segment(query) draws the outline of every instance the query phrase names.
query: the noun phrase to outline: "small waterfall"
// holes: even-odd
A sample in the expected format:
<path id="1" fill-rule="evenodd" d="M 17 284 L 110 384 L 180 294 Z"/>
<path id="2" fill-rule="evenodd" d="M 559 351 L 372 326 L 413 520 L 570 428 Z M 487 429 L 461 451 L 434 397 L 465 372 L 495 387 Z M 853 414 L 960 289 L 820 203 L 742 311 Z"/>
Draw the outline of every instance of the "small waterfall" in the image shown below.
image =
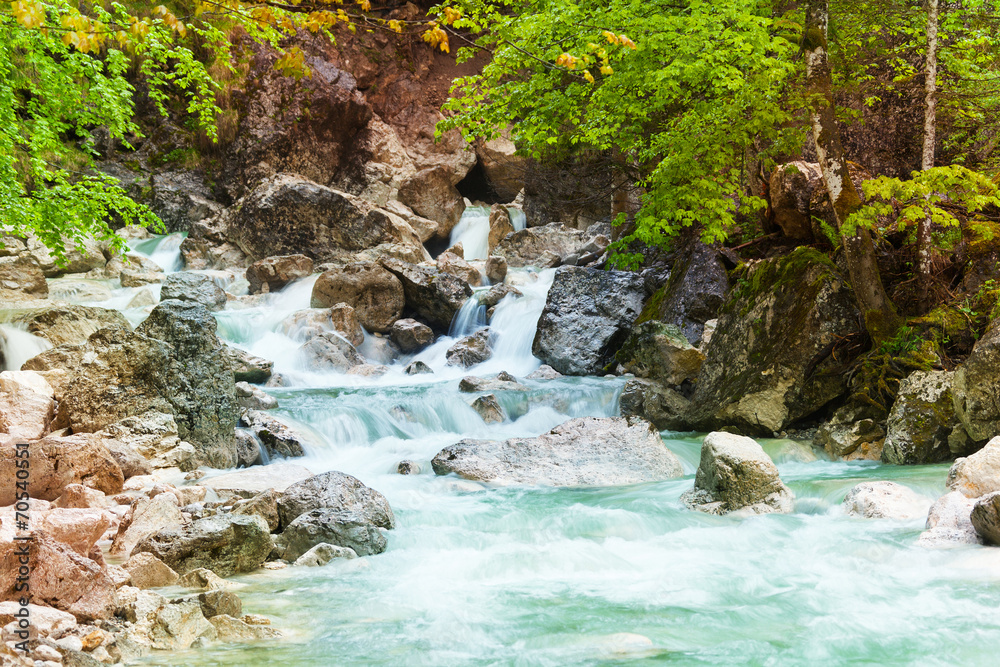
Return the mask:
<path id="1" fill-rule="evenodd" d="M 51 348 L 51 344 L 47 341 L 13 325 L 4 324 L 0 326 L 0 362 L 2 362 L 2 370 L 19 370 L 26 361 Z"/>
<path id="2" fill-rule="evenodd" d="M 526 216 L 523 209 L 515 207 L 507 207 L 511 222 L 516 232 L 526 229 Z"/>
<path id="3" fill-rule="evenodd" d="M 179 271 L 184 267 L 180 252 L 180 246 L 187 235 L 185 231 L 170 234 L 153 236 L 153 238 L 134 241 L 129 244 L 133 252 L 141 255 L 151 260 L 168 273 Z"/>
<path id="4" fill-rule="evenodd" d="M 464 250 L 464 256 L 465 260 L 484 259 L 488 256 L 489 219 L 490 211 L 489 207 L 479 207 L 473 206 L 465 209 L 460 220 L 452 230 L 450 240 L 451 245 L 461 242 Z"/>
<path id="5" fill-rule="evenodd" d="M 479 302 L 476 293 L 473 296 L 466 300 L 461 309 L 457 312 L 449 329 L 449 336 L 455 338 L 459 338 L 470 335 L 479 329 L 487 325 L 487 308 Z"/>

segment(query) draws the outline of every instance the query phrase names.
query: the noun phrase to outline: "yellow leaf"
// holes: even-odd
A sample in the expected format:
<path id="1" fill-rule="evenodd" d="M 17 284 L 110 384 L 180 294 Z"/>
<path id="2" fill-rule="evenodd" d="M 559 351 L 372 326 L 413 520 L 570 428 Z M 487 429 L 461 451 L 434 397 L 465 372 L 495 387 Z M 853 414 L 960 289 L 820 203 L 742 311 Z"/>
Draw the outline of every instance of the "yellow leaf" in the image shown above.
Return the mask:
<path id="1" fill-rule="evenodd" d="M 393 31 L 400 34 L 402 33 L 402 27 L 401 23 L 397 20 L 388 20 L 388 27 Z"/>
<path id="2" fill-rule="evenodd" d="M 600 70 L 601 74 L 607 76 L 607 75 L 611 75 L 613 72 L 612 66 L 605 64 L 600 67 Z"/>
<path id="3" fill-rule="evenodd" d="M 358 3 L 362 10 L 363 11 L 371 11 L 371 5 L 369 1 L 370 0 L 360 0 Z"/>
<path id="4" fill-rule="evenodd" d="M 612 32 L 608 31 L 603 31 L 602 34 L 607 40 L 610 44 L 618 44 L 618 36 Z"/>
<path id="5" fill-rule="evenodd" d="M 589 70 L 585 70 L 584 73 L 584 78 L 590 83 L 594 83 L 595 81 L 594 77 L 593 76 L 590 72 Z"/>

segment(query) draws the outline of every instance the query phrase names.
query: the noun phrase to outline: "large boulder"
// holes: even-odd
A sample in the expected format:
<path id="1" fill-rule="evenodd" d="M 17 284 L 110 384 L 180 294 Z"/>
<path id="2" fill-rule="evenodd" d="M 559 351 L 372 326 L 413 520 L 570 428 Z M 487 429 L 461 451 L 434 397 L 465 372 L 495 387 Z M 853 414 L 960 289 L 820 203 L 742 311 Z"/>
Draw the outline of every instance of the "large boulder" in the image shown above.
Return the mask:
<path id="1" fill-rule="evenodd" d="M 495 247 L 491 247 L 490 254 L 504 258 L 510 267 L 539 266 L 551 265 L 552 258 L 558 260 L 572 254 L 581 255 L 593 250 L 587 246 L 595 241 L 584 232 L 556 222 L 545 226 L 528 228 L 508 234 L 498 240 Z M 605 248 L 608 244 L 601 241 Z"/>
<path id="2" fill-rule="evenodd" d="M 361 516 L 367 522 L 379 527 L 390 529 L 395 525 L 394 515 L 388 501 L 377 491 L 368 487 L 354 477 L 335 471 L 319 474 L 288 486 L 279 500 L 279 511 L 282 525 L 287 527 L 299 516 L 312 510 L 326 508 L 336 511 L 342 511 Z"/>
<path id="3" fill-rule="evenodd" d="M 896 399 L 887 420 L 887 431 L 882 456 L 882 462 L 898 464 L 916 464 L 941 462 L 951 458 L 948 438 L 957 423 L 952 392 L 953 373 L 945 371 L 917 371 L 906 377 L 900 384 Z"/>
<path id="4" fill-rule="evenodd" d="M 947 482 L 948 488 L 957 491 L 970 498 L 977 498 L 990 493 L 1000 491 L 1000 436 L 993 438 L 979 451 L 967 457 L 958 458 L 952 466 L 949 472 Z"/>
<path id="5" fill-rule="evenodd" d="M 216 201 L 210 188 L 198 171 L 185 169 L 174 171 L 162 171 L 152 174 L 149 179 L 151 200 L 149 205 L 170 232 L 188 231 L 193 224 L 217 214 L 224 207 Z"/>
<path id="6" fill-rule="evenodd" d="M 706 356 L 692 345 L 677 326 L 651 320 L 636 326 L 616 355 L 616 359 L 621 363 L 625 370 L 641 378 L 653 378 L 669 386 L 681 385 L 685 380 L 695 380 Z"/>
<path id="7" fill-rule="evenodd" d="M 752 514 L 777 513 L 790 513 L 793 507 L 793 495 L 781 479 L 774 463 L 757 442 L 750 438 L 723 432 L 713 432 L 704 437 L 699 466 L 696 474 L 694 488 L 683 495 L 682 499 L 689 508 L 715 514 L 724 514 L 737 511 Z"/>
<path id="8" fill-rule="evenodd" d="M 305 512 L 297 517 L 287 526 L 276 540 L 277 546 L 282 558 L 287 561 L 294 561 L 317 545 L 326 543 L 351 549 L 359 556 L 372 555 L 384 552 L 387 546 L 387 540 L 378 528 L 359 513 L 328 508 L 320 508 Z"/>
<path id="9" fill-rule="evenodd" d="M 34 529 L 30 541 L 14 542 L 11 535 L 4 535 L 0 543 L 0 600 L 18 600 L 25 595 L 21 577 L 24 560 L 21 550 L 27 551 L 28 573 L 27 581 L 32 601 L 71 613 L 80 622 L 90 622 L 113 617 L 117 604 L 115 587 L 103 563 L 79 554 L 70 546 L 58 541 L 44 530 Z M 99 550 L 95 556 L 100 559 Z"/>
<path id="10" fill-rule="evenodd" d="M 845 497 L 842 506 L 847 514 L 867 518 L 884 518 L 906 520 L 926 516 L 931 504 L 931 500 L 917 493 L 908 487 L 889 481 L 862 482 L 852 488 Z"/>
<path id="11" fill-rule="evenodd" d="M 6 433 L 18 439 L 34 440 L 42 437 L 49 432 L 49 426 L 55 415 L 56 404 L 52 392 L 35 391 L 42 388 L 30 379 L 26 382 L 18 377 L 40 375 L 29 371 L 3 371 L 0 375 L 0 433 Z"/>
<path id="12" fill-rule="evenodd" d="M 706 322 L 717 317 L 729 291 L 729 281 L 726 269 L 717 250 L 701 243 L 695 243 L 686 250 L 674 264 L 668 282 L 648 299 L 638 321 L 643 322 L 651 319 L 678 326 L 692 345 L 701 345 Z"/>
<path id="13" fill-rule="evenodd" d="M 644 296 L 643 281 L 638 274 L 621 271 L 606 271 L 576 267 L 563 267 L 557 270 L 553 283 L 548 293 L 544 309 L 539 319 L 532 349 L 534 355 L 561 373 L 569 375 L 588 375 L 601 374 L 627 337 L 641 309 Z"/>
<path id="14" fill-rule="evenodd" d="M 309 276 L 313 270 L 313 260 L 306 256 L 301 254 L 287 255 L 270 257 L 257 261 L 247 268 L 245 275 L 250 285 L 250 294 L 274 292 L 281 289 L 293 281 Z"/>
<path id="15" fill-rule="evenodd" d="M 402 183 L 398 191 L 398 199 L 419 215 L 438 223 L 437 235 L 441 238 L 447 238 L 451 231 L 459 221 L 465 209 L 464 199 L 455 186 L 453 179 L 453 172 L 444 166 L 434 166 L 417 172 Z"/>
<path id="16" fill-rule="evenodd" d="M 251 258 L 257 260 L 273 256 L 301 253 L 318 262 L 348 260 L 355 252 L 373 248 L 382 244 L 399 244 L 412 246 L 413 250 L 423 257 L 423 248 L 418 236 L 403 219 L 350 194 L 289 174 L 282 174 L 261 183 L 226 213 L 227 236 Z"/>
<path id="17" fill-rule="evenodd" d="M 29 333 L 44 339 L 55 346 L 65 344 L 80 344 L 85 342 L 90 335 L 103 328 L 110 327 L 131 330 L 128 320 L 118 311 L 104 308 L 76 305 L 62 304 L 44 308 L 35 308 L 18 312 L 11 318 L 11 322 L 24 326 Z"/>
<path id="18" fill-rule="evenodd" d="M 730 293 L 717 327 L 705 351 L 707 358 L 699 374 L 689 416 L 694 429 L 714 430 L 726 427 L 752 434 L 771 435 L 814 413 L 845 392 L 844 354 L 835 354 L 837 346 L 864 333 L 852 291 L 831 261 L 815 250 L 802 247 L 781 259 L 760 262 L 748 270 L 741 287 Z"/>
<path id="19" fill-rule="evenodd" d="M 462 256 L 450 251 L 444 251 L 436 258 L 436 266 L 439 272 L 454 275 L 470 285 L 480 285 L 482 276 L 479 270 L 467 262 Z"/>
<path id="20" fill-rule="evenodd" d="M 455 315 L 473 292 L 468 283 L 455 276 L 432 269 L 422 267 L 393 258 L 384 258 L 381 262 L 382 266 L 398 278 L 402 284 L 407 308 L 418 314 L 424 322 L 441 331 L 447 332 Z"/>
<path id="21" fill-rule="evenodd" d="M 36 261 L 28 256 L 9 256 L 0 258 L 0 301 L 20 301 L 48 297 L 49 289 L 44 274 Z"/>
<path id="22" fill-rule="evenodd" d="M 151 553 L 181 575 L 199 568 L 206 568 L 223 577 L 255 570 L 261 566 L 274 547 L 266 521 L 259 516 L 237 515 L 230 514 L 201 518 L 185 527 L 162 530 L 141 540 L 134 548 L 133 553 Z"/>
<path id="23" fill-rule="evenodd" d="M 153 411 L 148 411 L 138 415 L 127 417 L 103 428 L 97 435 L 107 438 L 105 442 L 128 478 L 129 468 L 134 466 L 130 452 L 139 457 L 144 465 L 155 469 L 177 467 L 184 471 L 189 471 L 195 469 L 197 456 L 195 448 L 189 443 L 180 441 L 178 425 L 172 414 Z"/>
<path id="24" fill-rule="evenodd" d="M 46 357 L 62 351 L 68 354 L 66 361 L 76 364 L 69 367 L 73 376 L 66 384 L 64 397 L 59 406 L 58 419 L 76 431 L 95 432 L 124 418 L 153 410 L 174 415 L 180 437 L 194 445 L 200 462 L 219 467 L 230 467 L 235 464 L 235 430 L 237 410 L 233 373 L 223 354 L 222 346 L 215 334 L 216 321 L 204 307 L 197 303 L 170 300 L 160 303 L 134 333 L 105 328 L 92 335 L 84 346 L 52 349 L 39 357 Z"/>
<path id="25" fill-rule="evenodd" d="M 490 209 L 489 223 L 488 246 L 490 256 L 501 241 L 509 234 L 514 233 L 515 229 L 511 221 L 509 213 L 506 208 L 498 204 L 494 204 Z"/>
<path id="26" fill-rule="evenodd" d="M 920 546 L 936 548 L 967 544 L 978 544 L 982 542 L 971 520 L 971 514 L 977 501 L 956 491 L 953 491 L 939 498 L 931 507 L 928 513 L 925 530 L 917 541 Z"/>
<path id="27" fill-rule="evenodd" d="M 61 496 L 65 487 L 71 484 L 81 484 L 109 495 L 120 493 L 124 482 L 124 476 L 117 462 L 100 438 L 91 434 L 81 433 L 67 436 L 51 435 L 28 444 L 28 456 L 31 462 L 28 492 L 33 499 L 53 501 Z M 0 486 L 0 506 L 12 505 L 15 501 L 17 490 L 13 481 L 17 479 L 18 461 L 24 458 L 19 456 L 13 438 L 0 443 L 0 474 L 12 482 Z"/>
<path id="28" fill-rule="evenodd" d="M 656 430 L 646 421 L 633 418 L 588 418 L 571 419 L 538 438 L 515 438 L 504 441 L 464 440 L 444 449 L 435 456 L 431 464 L 438 475 L 453 473 L 467 479 L 493 483 L 562 486 L 613 486 L 666 480 L 683 475 L 679 460 L 663 443 Z"/>
<path id="29" fill-rule="evenodd" d="M 227 300 L 226 292 L 220 287 L 207 275 L 190 272 L 177 272 L 167 276 L 161 288 L 160 297 L 163 301 L 175 299 L 200 304 L 210 311 L 218 311 L 225 307 Z"/>
<path id="30" fill-rule="evenodd" d="M 178 506 L 179 502 L 175 495 L 168 493 L 162 493 L 151 498 L 139 497 L 134 500 L 122 518 L 110 548 L 110 554 L 128 558 L 138 543 L 164 529 L 179 528 L 186 522 Z"/>
<path id="31" fill-rule="evenodd" d="M 361 325 L 366 329 L 381 333 L 387 332 L 395 321 L 401 317 L 405 302 L 404 288 L 398 277 L 378 264 L 372 263 L 357 263 L 331 269 L 319 275 L 314 285 L 310 304 L 312 308 L 328 308 L 344 302 L 353 308 Z"/>
<path id="32" fill-rule="evenodd" d="M 983 442 L 1000 434 L 1000 318 L 996 318 L 990 325 L 982 336 L 976 343 L 972 351 L 963 364 L 958 367 L 955 372 L 952 391 L 956 415 L 970 438 L 976 442 Z"/>
<path id="33" fill-rule="evenodd" d="M 528 158 L 516 155 L 516 145 L 506 137 L 498 137 L 491 140 L 477 143 L 476 152 L 478 159 L 478 164 L 482 169 L 490 186 L 500 201 L 507 202 L 513 201 L 524 187 L 525 173 L 528 168 Z"/>

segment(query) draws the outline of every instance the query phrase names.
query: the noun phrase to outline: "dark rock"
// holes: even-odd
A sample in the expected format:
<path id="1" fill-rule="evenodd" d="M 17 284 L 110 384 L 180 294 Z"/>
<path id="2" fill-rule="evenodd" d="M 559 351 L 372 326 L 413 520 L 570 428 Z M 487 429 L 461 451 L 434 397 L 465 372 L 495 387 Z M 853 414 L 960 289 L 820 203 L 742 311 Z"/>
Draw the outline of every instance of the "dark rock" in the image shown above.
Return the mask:
<path id="1" fill-rule="evenodd" d="M 221 353 L 232 368 L 235 382 L 248 382 L 252 384 L 263 384 L 272 376 L 274 362 L 256 356 L 244 350 L 222 343 Z"/>
<path id="2" fill-rule="evenodd" d="M 473 292 L 468 283 L 452 275 L 425 268 L 393 258 L 382 258 L 381 265 L 396 276 L 402 284 L 407 307 L 415 312 L 428 324 L 441 331 L 447 331 L 455 315 Z"/>
<path id="3" fill-rule="evenodd" d="M 632 379 L 625 383 L 620 398 L 620 409 L 622 416 L 636 416 L 650 421 L 658 430 L 686 431 L 691 430 L 685 416 L 690 408 L 690 403 L 683 395 L 671 388 L 654 381 L 643 379 Z"/>
<path id="4" fill-rule="evenodd" d="M 367 522 L 379 527 L 390 529 L 394 527 L 394 516 L 391 508 L 382 494 L 366 486 L 354 477 L 334 471 L 317 475 L 291 485 L 286 488 L 279 502 L 279 510 L 282 526 L 288 526 L 298 516 L 310 510 L 326 508 L 336 511 L 344 511 L 359 515 Z"/>
<path id="5" fill-rule="evenodd" d="M 621 271 L 606 271 L 577 267 L 564 267 L 557 270 L 538 324 L 532 348 L 533 354 L 561 373 L 569 375 L 591 375 L 600 374 L 626 339 L 641 309 L 644 296 L 642 280 L 637 274 Z"/>
<path id="6" fill-rule="evenodd" d="M 677 386 L 688 380 L 695 380 L 706 356 L 691 345 L 676 325 L 670 325 L 654 320 L 650 320 L 636 326 L 616 355 L 616 359 L 622 364 L 626 372 L 632 373 L 641 378 L 651 378 L 670 386 Z"/>
<path id="7" fill-rule="evenodd" d="M 202 518 L 185 527 L 162 530 L 140 541 L 133 550 L 133 553 L 149 552 L 182 575 L 199 568 L 206 568 L 222 577 L 257 570 L 274 547 L 266 522 L 259 517 L 229 514 Z"/>
<path id="8" fill-rule="evenodd" d="M 305 456 L 305 450 L 303 444 L 304 438 L 291 427 L 272 415 L 256 410 L 246 410 L 241 416 L 240 425 L 251 430 L 266 449 L 269 458 L 283 457 L 284 458 Z"/>
<path id="9" fill-rule="evenodd" d="M 387 546 L 387 540 L 380 530 L 361 513 L 324 507 L 307 511 L 301 514 L 285 527 L 278 539 L 278 547 L 282 558 L 288 561 L 294 561 L 317 545 L 323 543 L 349 548 L 361 556 L 378 554 L 384 552 Z"/>
<path id="10" fill-rule="evenodd" d="M 407 375 L 426 374 L 433 374 L 434 371 L 424 362 L 418 360 L 412 362 L 405 367 L 404 371 Z"/>

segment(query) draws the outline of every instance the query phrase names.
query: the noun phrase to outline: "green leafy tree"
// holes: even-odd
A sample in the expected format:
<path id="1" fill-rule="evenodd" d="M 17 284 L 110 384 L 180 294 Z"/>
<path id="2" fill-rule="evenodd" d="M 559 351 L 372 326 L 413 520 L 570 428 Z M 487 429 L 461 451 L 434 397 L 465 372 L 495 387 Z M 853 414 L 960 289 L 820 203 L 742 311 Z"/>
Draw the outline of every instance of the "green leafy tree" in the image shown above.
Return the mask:
<path id="1" fill-rule="evenodd" d="M 764 201 L 744 192 L 746 148 L 765 144 L 773 151 L 785 150 L 803 140 L 786 97 L 795 71 L 798 34 L 794 25 L 774 16 L 771 3 L 752 0 L 705 1 L 627 0 L 565 2 L 561 0 L 460 0 L 441 21 L 452 29 L 466 29 L 480 36 L 460 49 L 460 59 L 486 49 L 492 58 L 480 74 L 456 80 L 446 111 L 451 114 L 438 130 L 461 128 L 469 139 L 489 139 L 506 130 L 524 155 L 544 160 L 590 152 L 610 156 L 610 164 L 642 189 L 642 204 L 632 232 L 618 247 L 636 239 L 650 245 L 666 245 L 684 229 L 694 227 L 707 242 L 725 239 L 735 223 L 739 209 L 763 207 Z M 453 32 L 454 41 L 463 41 L 459 32 Z"/>

